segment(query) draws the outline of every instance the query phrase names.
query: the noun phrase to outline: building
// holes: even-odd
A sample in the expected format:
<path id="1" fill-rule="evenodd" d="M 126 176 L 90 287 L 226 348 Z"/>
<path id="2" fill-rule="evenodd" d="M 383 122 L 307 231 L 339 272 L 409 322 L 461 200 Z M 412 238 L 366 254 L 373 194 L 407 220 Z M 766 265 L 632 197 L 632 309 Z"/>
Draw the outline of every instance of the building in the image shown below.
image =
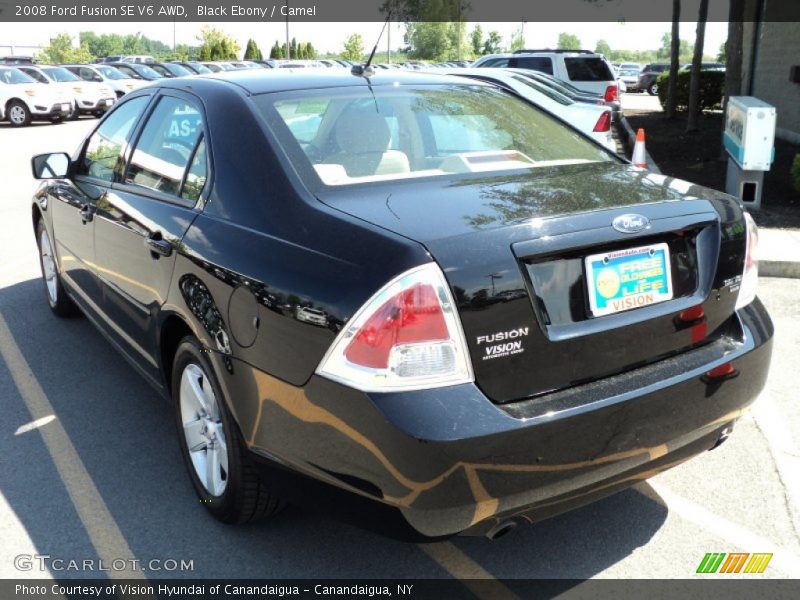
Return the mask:
<path id="1" fill-rule="evenodd" d="M 796 0 L 745 0 L 745 10 L 743 44 L 742 85 L 741 94 L 758 97 L 777 108 L 777 123 L 776 136 L 791 142 L 800 144 L 800 31 L 800 3 Z"/>

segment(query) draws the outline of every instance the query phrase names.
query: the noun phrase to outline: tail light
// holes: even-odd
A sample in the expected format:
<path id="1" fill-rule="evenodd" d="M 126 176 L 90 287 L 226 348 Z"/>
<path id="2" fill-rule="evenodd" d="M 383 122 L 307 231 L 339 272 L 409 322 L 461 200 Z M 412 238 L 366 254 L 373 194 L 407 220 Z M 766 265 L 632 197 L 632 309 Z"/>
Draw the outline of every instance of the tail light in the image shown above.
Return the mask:
<path id="1" fill-rule="evenodd" d="M 618 96 L 619 92 L 618 87 L 615 83 L 615 85 L 608 86 L 605 92 L 604 97 L 605 102 L 614 102 L 618 100 Z"/>
<path id="2" fill-rule="evenodd" d="M 601 113 L 593 130 L 595 132 L 606 132 L 610 131 L 611 121 L 611 110 L 606 110 Z"/>
<path id="3" fill-rule="evenodd" d="M 474 381 L 464 335 L 449 287 L 441 271 L 434 262 L 405 272 L 388 283 L 359 310 L 340 333 L 317 368 L 318 374 L 364 391 L 382 392 L 441 387 Z"/>
<path id="4" fill-rule="evenodd" d="M 744 266 L 739 292 L 735 308 L 739 309 L 744 307 L 751 303 L 756 297 L 758 281 L 758 260 L 757 256 L 758 236 L 758 231 L 755 222 L 752 217 L 748 212 L 744 212 L 745 223 L 746 227 L 746 250 Z"/>

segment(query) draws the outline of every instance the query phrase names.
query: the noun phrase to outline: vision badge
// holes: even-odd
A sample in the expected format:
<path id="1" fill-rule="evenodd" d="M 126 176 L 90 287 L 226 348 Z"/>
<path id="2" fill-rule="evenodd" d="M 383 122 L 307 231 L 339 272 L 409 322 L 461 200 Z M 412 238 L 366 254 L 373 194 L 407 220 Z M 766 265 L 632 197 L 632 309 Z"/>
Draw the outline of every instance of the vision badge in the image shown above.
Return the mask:
<path id="1" fill-rule="evenodd" d="M 530 328 L 524 327 L 506 331 L 498 332 L 490 335 L 478 336 L 476 342 L 478 346 L 484 346 L 484 353 L 481 360 L 489 360 L 499 358 L 506 357 L 524 352 L 523 341 L 517 338 L 527 337 Z"/>

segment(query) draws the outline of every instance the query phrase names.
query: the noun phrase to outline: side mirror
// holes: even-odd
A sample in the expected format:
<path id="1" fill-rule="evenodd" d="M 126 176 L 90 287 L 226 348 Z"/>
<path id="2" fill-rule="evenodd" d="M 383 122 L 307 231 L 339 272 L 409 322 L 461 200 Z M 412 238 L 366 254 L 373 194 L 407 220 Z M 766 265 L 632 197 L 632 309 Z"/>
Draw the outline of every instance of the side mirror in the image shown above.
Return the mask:
<path id="1" fill-rule="evenodd" d="M 98 75 L 93 75 L 92 80 L 94 82 L 101 82 L 104 80 Z"/>
<path id="2" fill-rule="evenodd" d="M 66 177 L 69 171 L 70 157 L 65 153 L 48 153 L 34 156 L 31 160 L 32 169 L 34 178 L 39 179 L 58 179 Z"/>

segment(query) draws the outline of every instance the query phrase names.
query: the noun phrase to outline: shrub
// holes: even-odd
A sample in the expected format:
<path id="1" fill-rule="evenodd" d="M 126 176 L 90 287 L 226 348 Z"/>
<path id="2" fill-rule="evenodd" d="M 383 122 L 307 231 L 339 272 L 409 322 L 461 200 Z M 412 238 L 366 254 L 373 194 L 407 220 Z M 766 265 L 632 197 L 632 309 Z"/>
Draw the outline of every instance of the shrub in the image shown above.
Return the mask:
<path id="1" fill-rule="evenodd" d="M 700 110 L 706 110 L 716 108 L 721 108 L 725 81 L 725 73 L 718 71 L 700 71 L 700 87 L 699 102 Z M 687 111 L 689 103 L 689 93 L 691 72 L 687 70 L 678 72 L 676 95 L 676 111 Z M 670 72 L 664 72 L 657 78 L 659 100 L 663 108 L 666 108 Z"/>
<path id="2" fill-rule="evenodd" d="M 796 191 L 800 194 L 800 152 L 794 158 L 790 173 L 791 173 L 791 177 L 793 186 Z"/>

